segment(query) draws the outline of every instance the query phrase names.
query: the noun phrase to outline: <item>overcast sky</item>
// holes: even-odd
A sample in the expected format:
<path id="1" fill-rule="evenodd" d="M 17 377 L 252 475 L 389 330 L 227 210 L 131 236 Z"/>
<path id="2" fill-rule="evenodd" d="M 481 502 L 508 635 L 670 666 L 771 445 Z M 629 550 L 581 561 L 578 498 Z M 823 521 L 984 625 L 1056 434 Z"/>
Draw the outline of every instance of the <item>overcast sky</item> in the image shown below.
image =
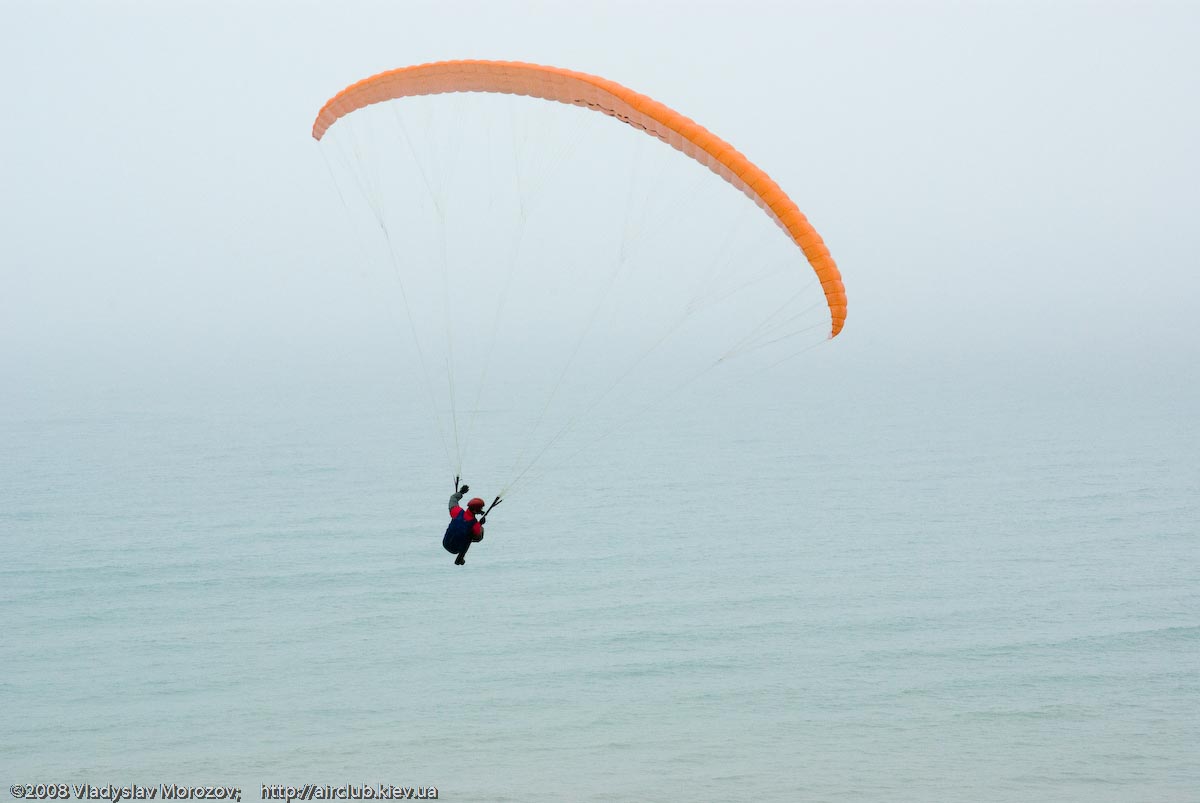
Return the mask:
<path id="1" fill-rule="evenodd" d="M 265 348 L 301 335 L 337 337 L 360 315 L 361 287 L 346 283 L 342 214 L 309 127 L 325 99 L 356 79 L 393 67 L 452 58 L 510 59 L 557 65 L 609 77 L 666 103 L 726 138 L 779 181 L 822 233 L 844 273 L 850 301 L 846 331 L 821 357 L 860 369 L 888 362 L 1133 360 L 1174 355 L 1184 365 L 1199 353 L 1200 259 L 1200 3 L 633 3 L 97 2 L 6 0 L 0 6 L 0 94 L 5 100 L 0 209 L 0 363 L 11 376 L 122 355 L 127 361 Z"/>

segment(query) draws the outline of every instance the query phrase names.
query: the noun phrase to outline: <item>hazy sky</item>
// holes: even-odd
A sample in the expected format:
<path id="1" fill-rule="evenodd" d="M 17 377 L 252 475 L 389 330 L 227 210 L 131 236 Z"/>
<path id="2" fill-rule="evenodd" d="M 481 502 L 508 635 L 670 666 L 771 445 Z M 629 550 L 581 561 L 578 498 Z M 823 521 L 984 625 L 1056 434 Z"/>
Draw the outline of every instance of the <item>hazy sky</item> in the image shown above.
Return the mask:
<path id="1" fill-rule="evenodd" d="M 1200 5 L 1193 3 L 663 3 L 70 2 L 7 0 L 0 7 L 0 91 L 5 100 L 0 227 L 0 363 L 12 378 L 61 366 L 158 360 L 178 367 L 215 349 L 226 358 L 292 341 L 339 337 L 360 315 L 361 287 L 347 281 L 342 213 L 309 129 L 318 107 L 347 83 L 385 69 L 447 58 L 495 58 L 547 63 L 610 77 L 677 108 L 727 139 L 780 181 L 824 236 L 845 276 L 851 306 L 845 333 L 820 357 L 848 369 L 995 359 L 1007 363 L 1136 360 L 1173 355 L 1184 365 L 1200 353 L 1196 315 L 1200 292 L 1200 102 Z"/>

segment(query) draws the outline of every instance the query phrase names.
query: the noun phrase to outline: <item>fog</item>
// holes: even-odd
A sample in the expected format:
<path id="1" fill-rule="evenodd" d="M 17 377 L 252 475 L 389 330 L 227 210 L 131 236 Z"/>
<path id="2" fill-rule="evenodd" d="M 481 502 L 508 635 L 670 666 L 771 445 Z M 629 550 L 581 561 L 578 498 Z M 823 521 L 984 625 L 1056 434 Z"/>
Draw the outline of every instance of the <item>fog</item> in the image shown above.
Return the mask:
<path id="1" fill-rule="evenodd" d="M 338 198 L 309 128 L 322 103 L 346 84 L 385 69 L 450 58 L 510 59 L 556 65 L 611 78 L 678 109 L 734 144 L 787 190 L 826 240 L 843 273 L 850 302 L 846 330 L 803 368 L 830 381 L 867 381 L 878 372 L 940 374 L 1036 369 L 1051 374 L 1116 371 L 1148 381 L 1189 371 L 1197 355 L 1200 104 L 1200 9 L 1189 3 L 577 3 L 65 3 L 8 1 L 0 12 L 0 89 L 6 101 L 0 225 L 0 364 L 11 399 L 108 386 L 230 382 L 236 376 L 285 376 L 307 362 L 351 363 L 380 334 L 363 323 L 366 288 Z"/>

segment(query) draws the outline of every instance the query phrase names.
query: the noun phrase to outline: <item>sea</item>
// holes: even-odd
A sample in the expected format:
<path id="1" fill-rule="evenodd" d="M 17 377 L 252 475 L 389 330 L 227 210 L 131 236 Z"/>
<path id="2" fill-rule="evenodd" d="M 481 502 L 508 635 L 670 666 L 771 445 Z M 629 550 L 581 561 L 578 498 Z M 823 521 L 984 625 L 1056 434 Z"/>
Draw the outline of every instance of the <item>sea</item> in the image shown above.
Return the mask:
<path id="1" fill-rule="evenodd" d="M 184 383 L 153 375 L 93 380 L 84 387 L 8 387 L 0 402 L 0 712 L 0 775 L 13 799 L 51 799 L 67 785 L 236 787 L 243 800 L 269 799 L 279 785 L 313 798 L 411 795 L 465 801 L 1200 801 L 1200 393 L 1187 364 L 1157 373 L 1140 365 L 906 364 L 839 364 L 833 344 L 816 359 L 737 387 L 690 387 L 570 461 L 543 472 L 491 513 L 485 538 L 458 568 L 440 544 L 453 479 L 403 377 L 366 381 L 349 369 L 299 363 L 246 377 Z M 463 480 L 490 499 L 496 480 L 465 467 Z"/>

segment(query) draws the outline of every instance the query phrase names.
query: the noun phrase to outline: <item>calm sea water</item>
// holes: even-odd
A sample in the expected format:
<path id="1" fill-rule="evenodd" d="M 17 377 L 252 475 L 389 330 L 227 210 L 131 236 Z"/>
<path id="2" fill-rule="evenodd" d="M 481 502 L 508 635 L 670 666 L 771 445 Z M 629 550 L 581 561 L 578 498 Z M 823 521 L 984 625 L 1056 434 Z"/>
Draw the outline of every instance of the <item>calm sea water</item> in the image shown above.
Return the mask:
<path id="1" fill-rule="evenodd" d="M 898 371 L 843 389 L 833 377 L 793 394 L 777 386 L 681 399 L 508 500 L 462 569 L 439 546 L 449 488 L 420 418 L 408 417 L 396 387 L 377 394 L 316 380 L 307 395 L 257 392 L 167 395 L 155 404 L 116 394 L 9 407 L 0 421 L 0 626 L 6 649 L 0 683 L 0 765 L 5 783 L 236 783 L 255 801 L 263 783 L 359 783 L 437 786 L 442 800 L 711 800 L 1200 801 L 1200 443 L 1196 393 L 1116 380 L 908 377 Z M 485 496 L 489 478 L 466 477 Z"/>

